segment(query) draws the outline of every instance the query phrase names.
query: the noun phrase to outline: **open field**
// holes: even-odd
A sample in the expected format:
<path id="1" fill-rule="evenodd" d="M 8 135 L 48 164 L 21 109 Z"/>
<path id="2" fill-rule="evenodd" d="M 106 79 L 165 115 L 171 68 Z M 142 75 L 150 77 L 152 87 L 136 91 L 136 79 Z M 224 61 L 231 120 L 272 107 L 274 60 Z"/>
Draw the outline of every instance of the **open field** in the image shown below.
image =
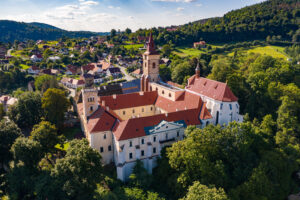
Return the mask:
<path id="1" fill-rule="evenodd" d="M 125 49 L 129 49 L 134 48 L 132 49 L 138 50 L 139 48 L 143 48 L 144 46 L 144 44 L 129 44 L 127 45 L 122 45 Z"/>
<path id="2" fill-rule="evenodd" d="M 182 47 L 177 47 L 179 48 L 174 48 L 176 49 L 172 52 L 175 54 L 181 57 L 194 56 L 198 56 L 202 53 L 204 53 L 204 51 L 192 48 Z"/>
<path id="3" fill-rule="evenodd" d="M 247 53 L 258 53 L 262 55 L 267 55 L 271 56 L 275 58 L 280 58 L 287 59 L 288 57 L 284 52 L 284 47 L 274 46 L 258 46 L 256 47 L 255 47 L 248 49 L 241 50 L 242 52 Z M 234 52 L 231 52 L 226 55 L 230 56 L 233 56 Z"/>

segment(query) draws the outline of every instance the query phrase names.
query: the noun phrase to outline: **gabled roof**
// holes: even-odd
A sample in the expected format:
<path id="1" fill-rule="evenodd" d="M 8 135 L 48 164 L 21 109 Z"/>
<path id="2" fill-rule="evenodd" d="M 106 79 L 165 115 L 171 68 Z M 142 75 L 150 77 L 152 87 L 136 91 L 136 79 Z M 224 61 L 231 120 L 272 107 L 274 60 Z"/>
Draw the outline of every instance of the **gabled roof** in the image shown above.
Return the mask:
<path id="1" fill-rule="evenodd" d="M 136 118 L 132 118 L 124 121 L 119 122 L 114 126 L 113 133 L 115 137 L 118 141 L 123 140 L 146 136 L 145 127 L 153 126 L 157 125 L 162 121 L 174 122 L 182 120 L 184 121 L 186 125 L 198 125 L 202 123 L 199 119 L 199 110 L 197 109 L 189 109 L 191 110 L 186 110 L 165 114 L 161 114 L 152 116 Z"/>
<path id="2" fill-rule="evenodd" d="M 148 105 L 152 105 L 154 104 L 157 97 L 158 96 L 156 91 L 152 91 L 152 92 L 134 93 L 115 95 L 115 98 L 114 99 L 114 95 L 110 96 L 106 96 L 100 97 L 100 102 L 102 105 L 103 101 L 105 102 L 105 106 L 108 106 L 110 109 L 115 110 L 128 108 L 142 106 Z"/>
<path id="3" fill-rule="evenodd" d="M 213 80 L 201 77 L 198 77 L 195 75 L 188 80 L 188 85 L 186 89 L 208 97 L 219 101 L 228 102 L 233 102 L 238 100 L 238 99 L 233 93 L 227 84 Z"/>

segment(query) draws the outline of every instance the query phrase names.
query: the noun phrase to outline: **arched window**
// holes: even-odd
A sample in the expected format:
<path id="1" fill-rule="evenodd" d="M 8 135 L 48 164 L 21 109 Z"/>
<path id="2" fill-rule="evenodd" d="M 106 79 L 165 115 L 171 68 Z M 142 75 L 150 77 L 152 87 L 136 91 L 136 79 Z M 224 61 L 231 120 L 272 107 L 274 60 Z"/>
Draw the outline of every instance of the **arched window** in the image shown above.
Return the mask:
<path id="1" fill-rule="evenodd" d="M 153 70 L 155 67 L 156 69 L 156 64 L 154 62 L 152 65 Z"/>
<path id="2" fill-rule="evenodd" d="M 164 90 L 162 90 L 162 94 L 164 94 Z"/>

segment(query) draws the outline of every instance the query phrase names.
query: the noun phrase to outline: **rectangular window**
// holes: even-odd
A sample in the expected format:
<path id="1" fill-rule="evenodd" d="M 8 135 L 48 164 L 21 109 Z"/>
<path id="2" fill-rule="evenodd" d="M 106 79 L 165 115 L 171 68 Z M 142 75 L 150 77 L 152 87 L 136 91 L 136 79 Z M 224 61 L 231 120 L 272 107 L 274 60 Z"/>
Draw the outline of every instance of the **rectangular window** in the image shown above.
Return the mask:
<path id="1" fill-rule="evenodd" d="M 238 104 L 236 104 L 236 108 L 238 109 Z"/>
<path id="2" fill-rule="evenodd" d="M 108 151 L 111 151 L 112 149 L 110 144 L 108 147 Z"/>
<path id="3" fill-rule="evenodd" d="M 106 139 L 106 135 L 105 133 L 103 138 Z"/>
<path id="4" fill-rule="evenodd" d="M 91 105 L 90 110 L 91 111 L 93 111 L 93 107 Z"/>
<path id="5" fill-rule="evenodd" d="M 156 148 L 154 146 L 153 151 L 154 155 L 156 152 Z"/>
<path id="6" fill-rule="evenodd" d="M 220 108 L 221 111 L 223 107 L 223 103 L 221 103 Z"/>
<path id="7" fill-rule="evenodd" d="M 100 147 L 100 153 L 103 153 L 104 150 L 103 147 Z"/>
<path id="8" fill-rule="evenodd" d="M 166 133 L 166 139 L 168 139 L 168 133 Z"/>
<path id="9" fill-rule="evenodd" d="M 177 137 L 179 137 L 179 131 L 177 131 Z"/>
<path id="10" fill-rule="evenodd" d="M 130 147 L 132 147 L 132 141 L 130 141 L 129 144 Z"/>
<path id="11" fill-rule="evenodd" d="M 144 150 L 141 151 L 141 156 L 144 156 Z"/>
<path id="12" fill-rule="evenodd" d="M 129 159 L 132 159 L 132 153 L 129 153 Z"/>
<path id="13" fill-rule="evenodd" d="M 124 110 L 123 113 L 124 116 L 126 114 Z"/>
<path id="14" fill-rule="evenodd" d="M 156 136 L 153 137 L 153 142 L 156 142 Z"/>
<path id="15" fill-rule="evenodd" d="M 142 112 L 144 112 L 144 108 L 142 108 Z"/>
<path id="16" fill-rule="evenodd" d="M 232 105 L 230 103 L 229 106 L 230 110 L 232 110 Z"/>
<path id="17" fill-rule="evenodd" d="M 141 139 L 141 144 L 144 144 L 144 139 Z"/>

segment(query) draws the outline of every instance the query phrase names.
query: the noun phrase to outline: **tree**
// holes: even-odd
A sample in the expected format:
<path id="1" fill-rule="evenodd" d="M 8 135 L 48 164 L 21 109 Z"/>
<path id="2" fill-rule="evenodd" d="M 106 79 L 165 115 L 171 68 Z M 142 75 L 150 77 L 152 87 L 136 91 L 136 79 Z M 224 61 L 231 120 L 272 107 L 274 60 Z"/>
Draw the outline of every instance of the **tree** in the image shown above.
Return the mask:
<path id="1" fill-rule="evenodd" d="M 17 138 L 22 136 L 21 130 L 18 128 L 16 124 L 11 121 L 6 120 L 2 120 L 1 122 L 0 120 L 0 164 L 7 164 L 12 158 L 11 152 L 10 151 L 11 147 Z M 1 170 L 1 166 L 0 168 Z"/>
<path id="2" fill-rule="evenodd" d="M 97 185 L 96 184 L 100 183 L 102 179 L 102 172 L 101 155 L 95 150 L 90 147 L 86 139 L 80 140 L 75 139 L 70 142 L 70 147 L 66 150 L 66 154 L 64 158 L 57 160 L 56 164 L 51 173 L 52 177 L 54 177 L 57 181 L 57 183 L 63 191 L 67 194 L 69 198 L 74 199 L 90 199 L 93 195 Z"/>
<path id="3" fill-rule="evenodd" d="M 181 63 L 180 63 L 176 65 L 172 71 L 172 80 L 177 83 L 182 84 L 184 80 L 185 77 L 188 76 L 193 75 L 195 72 L 195 68 L 192 67 L 188 61 L 186 61 Z"/>
<path id="4" fill-rule="evenodd" d="M 152 179 L 152 178 L 148 173 L 146 169 L 144 168 L 143 163 L 142 161 L 138 160 L 137 160 L 135 165 L 133 169 L 133 171 L 129 178 L 130 180 L 130 184 L 136 187 L 147 189 L 151 185 Z"/>
<path id="5" fill-rule="evenodd" d="M 167 45 L 163 45 L 162 50 L 161 50 L 164 56 L 169 57 L 171 53 L 172 50 L 169 44 L 165 44 Z"/>
<path id="6" fill-rule="evenodd" d="M 43 115 L 43 112 L 41 98 L 41 94 L 37 92 L 26 92 L 20 96 L 17 103 L 13 105 L 9 108 L 8 113 L 9 118 L 15 122 L 20 128 L 30 128 L 34 125 L 40 122 L 41 119 Z"/>
<path id="7" fill-rule="evenodd" d="M 46 118 L 48 121 L 54 124 L 58 127 L 63 124 L 64 119 L 64 115 L 68 108 L 70 103 L 69 102 L 65 95 L 64 91 L 54 88 L 49 88 L 44 94 L 42 100 L 42 107 L 44 110 Z"/>
<path id="8" fill-rule="evenodd" d="M 50 75 L 45 74 L 45 75 L 38 76 L 36 79 L 34 85 L 35 83 L 35 88 L 40 91 L 45 92 L 47 89 L 52 88 L 58 88 L 58 83 L 55 77 Z"/>
<path id="9" fill-rule="evenodd" d="M 24 163 L 24 166 L 28 168 L 36 168 L 36 167 L 43 155 L 42 151 L 42 147 L 40 143 L 36 141 L 34 141 L 28 138 L 22 137 L 18 137 L 20 138 L 17 138 L 13 145 L 12 144 L 11 150 L 15 162 L 17 163 L 19 162 Z"/>
<path id="10" fill-rule="evenodd" d="M 57 135 L 57 132 L 56 127 L 49 122 L 45 121 L 43 121 L 36 125 L 34 126 L 32 131 L 31 134 L 31 139 L 40 143 L 43 149 L 43 152 L 51 152 L 56 144 L 59 143 L 59 139 Z"/>
<path id="11" fill-rule="evenodd" d="M 110 34 L 112 38 L 116 36 L 116 30 L 114 29 L 112 29 L 110 33 Z"/>
<path id="12" fill-rule="evenodd" d="M 3 104 L 0 103 L 0 122 L 2 120 L 5 115 L 5 113 Z"/>
<path id="13" fill-rule="evenodd" d="M 126 28 L 125 33 L 127 35 L 131 34 L 132 32 L 132 30 L 128 28 Z"/>
<path id="14" fill-rule="evenodd" d="M 225 189 L 220 188 L 218 189 L 212 186 L 206 187 L 208 186 L 202 185 L 199 181 L 195 181 L 192 186 L 189 187 L 187 195 L 181 200 L 229 200 L 224 190 Z"/>
<path id="15" fill-rule="evenodd" d="M 165 64 L 161 64 L 163 65 L 160 65 L 159 74 L 161 78 L 165 81 L 167 81 L 171 80 L 171 69 L 167 66 Z"/>

